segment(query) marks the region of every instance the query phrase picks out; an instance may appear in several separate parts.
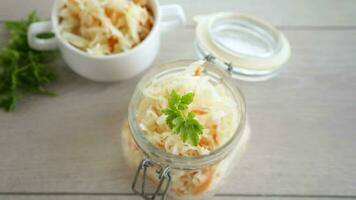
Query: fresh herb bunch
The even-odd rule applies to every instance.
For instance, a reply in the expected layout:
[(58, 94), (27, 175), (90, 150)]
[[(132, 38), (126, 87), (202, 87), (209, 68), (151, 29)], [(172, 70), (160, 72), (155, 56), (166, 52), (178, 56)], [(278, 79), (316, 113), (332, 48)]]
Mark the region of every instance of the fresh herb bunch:
[[(5, 23), (6, 27), (10, 33), (10, 38), (8, 44), (0, 52), (0, 106), (7, 111), (11, 111), (14, 110), (18, 99), (21, 95), (32, 93), (48, 95), (54, 95), (43, 87), (55, 79), (55, 74), (46, 63), (50, 62), (55, 57), (56, 53), (53, 51), (42, 52), (31, 49), (28, 44), (27, 37), (27, 30), (32, 23), (39, 21), (39, 19), (35, 12), (34, 12), (29, 15), (27, 19), (22, 21), (9, 21)], [(41, 38), (45, 38), (54, 37), (51, 34), (43, 34)]]
[(195, 117), (195, 113), (187, 111), (188, 105), (192, 103), (194, 97), (194, 93), (188, 93), (182, 96), (180, 96), (174, 89), (170, 94), (169, 103), (168, 107), (161, 111), (167, 116), (166, 121), (168, 125), (172, 130), (174, 134), (179, 134), (183, 142), (186, 142), (194, 146), (197, 146), (199, 142), (199, 137), (203, 131), (203, 127)]

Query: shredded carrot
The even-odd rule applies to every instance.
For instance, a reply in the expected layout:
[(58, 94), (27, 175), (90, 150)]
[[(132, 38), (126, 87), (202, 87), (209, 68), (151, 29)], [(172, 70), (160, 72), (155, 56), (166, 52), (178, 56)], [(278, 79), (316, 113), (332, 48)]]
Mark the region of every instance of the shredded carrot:
[(68, 7), (67, 8), (73, 12), (75, 12), (79, 11), (79, 5), (77, 0), (68, 0)]
[(202, 67), (200, 66), (196, 68), (194, 72), (195, 77), (196, 76), (200, 76), (201, 75)]
[(161, 111), (160, 106), (158, 103), (154, 103), (152, 107), (152, 109), (156, 115), (161, 115)]
[(72, 13), (71, 15), (75, 20), (80, 21), (81, 20), (79, 14), (77, 13)]
[(105, 11), (106, 16), (110, 18), (112, 22), (116, 22), (120, 17), (120, 14), (122, 14), (118, 11), (111, 8), (107, 8), (106, 6)]
[(204, 115), (208, 113), (208, 111), (206, 110), (201, 109), (197, 108), (195, 109), (193, 109), (192, 112), (193, 112), (197, 115)]
[(108, 45), (110, 49), (110, 52), (113, 52), (116, 44), (118, 43), (118, 39), (114, 37), (110, 37), (108, 41)]
[[(120, 11), (110, 8), (105, 7), (107, 8), (105, 8), (105, 13), (106, 15), (117, 28), (121, 27), (125, 22), (121, 22), (122, 20), (123, 16), (124, 17)], [(121, 21), (120, 20), (121, 18)]]
[(176, 194), (177, 196), (181, 196), (185, 195), (185, 192), (183, 190), (179, 189), (172, 189)]
[(162, 133), (162, 129), (157, 123), (153, 123), (153, 124), (149, 126), (150, 129), (155, 131), (157, 134), (161, 134)]
[(196, 150), (191, 149), (187, 151), (188, 155), (193, 156), (198, 156), (199, 154), (197, 150)]
[(210, 141), (205, 137), (201, 137), (200, 141), (199, 142), (199, 146), (206, 148), (210, 150), (212, 150), (212, 145)]
[(218, 125), (217, 124), (213, 124), (212, 127), (212, 132), (214, 141), (216, 145), (219, 144), (218, 132), (217, 131)]
[(80, 27), (78, 24), (76, 27), (75, 25), (72, 29), (72, 32), (78, 35), (80, 34)]
[(162, 149), (165, 149), (165, 147), (163, 143), (161, 141), (159, 144), (158, 142), (158, 147)]
[(148, 1), (146, 0), (133, 0), (134, 3), (140, 5), (140, 6), (144, 6), (148, 4)]
[(157, 180), (152, 177), (148, 175), (149, 176), (147, 176), (149, 181), (150, 181), (154, 184), (158, 184)]
[(204, 181), (199, 185), (193, 189), (192, 194), (194, 195), (198, 195), (202, 193), (207, 190), (211, 183), (213, 177), (214, 171), (213, 169), (209, 168), (204, 172), (206, 173), (206, 177), (207, 177), (205, 181)]
[(93, 25), (96, 26), (101, 26), (101, 21), (96, 17), (92, 17), (93, 21)]
[(199, 142), (199, 146), (204, 146), (202, 147), (207, 146), (209, 145), (209, 141), (204, 137), (202, 137)]
[(77, 0), (69, 0), (69, 3), (76, 4), (78, 3)]
[(113, 9), (111, 9), (106, 7), (105, 10), (106, 17), (107, 16), (110, 18), (113, 14)]

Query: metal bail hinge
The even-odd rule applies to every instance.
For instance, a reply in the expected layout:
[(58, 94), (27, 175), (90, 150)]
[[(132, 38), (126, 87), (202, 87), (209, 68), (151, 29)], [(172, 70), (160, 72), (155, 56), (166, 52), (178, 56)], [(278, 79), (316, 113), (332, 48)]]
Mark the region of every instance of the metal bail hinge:
[[(159, 180), (160, 180), (158, 185), (154, 193), (146, 193), (145, 188), (146, 183), (147, 169), (150, 167), (154, 166), (155, 164), (154, 162), (147, 158), (146, 158), (141, 161), (141, 162), (137, 170), (131, 187), (133, 192), (147, 200), (154, 200), (157, 196), (161, 196), (162, 200), (166, 199), (166, 195), (171, 181), (170, 170), (169, 166), (165, 167), (160, 167), (160, 168), (157, 172)], [(142, 178), (141, 191), (137, 191), (136, 187), (141, 171), (143, 171)], [(163, 184), (167, 178), (167, 180), (163, 190), (163, 193), (160, 193)]]
[(231, 62), (229, 63), (224, 63), (227, 67), (227, 71), (231, 74), (232, 74), (233, 68), (233, 66)]
[(231, 75), (233, 71), (233, 66), (231, 62), (230, 63), (224, 62), (225, 63), (219, 62), (219, 60), (216, 61), (218, 62), (213, 61), (216, 60), (216, 57), (210, 54), (208, 54), (204, 57), (204, 61), (205, 60), (208, 62), (212, 63), (217, 63), (221, 65), (224, 65), (226, 68), (229, 74)]
[(216, 59), (215, 58), (213, 55), (209, 54), (205, 56), (204, 59), (209, 62), (214, 63), (212, 62)]

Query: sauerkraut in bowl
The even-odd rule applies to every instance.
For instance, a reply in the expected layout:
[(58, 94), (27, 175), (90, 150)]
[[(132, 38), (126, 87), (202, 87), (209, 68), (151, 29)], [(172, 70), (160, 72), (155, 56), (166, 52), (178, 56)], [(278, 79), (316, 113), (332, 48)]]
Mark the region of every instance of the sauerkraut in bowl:
[(59, 30), (62, 37), (72, 45), (81, 50), (93, 55), (109, 55), (124, 52), (136, 46), (145, 39), (150, 32), (153, 26), (154, 20), (152, 12), (148, 5), (148, 0), (65, 0), (64, 6), (59, 11)]
[[(157, 55), (160, 47), (160, 39), (161, 31), (172, 31), (181, 28), (185, 25), (185, 16), (183, 8), (177, 4), (169, 5), (160, 5), (158, 0), (54, 0), (53, 3), (50, 21), (37, 22), (32, 24), (29, 28), (27, 36), (30, 47), (39, 51), (59, 49), (64, 61), (73, 71), (82, 76), (93, 81), (110, 82), (128, 79), (140, 73), (151, 66)], [(55, 37), (48, 39), (42, 39), (37, 37), (39, 34), (53, 32)]]
[[(122, 130), (122, 144), (125, 156), (131, 169), (137, 167), (143, 158), (148, 158), (163, 166), (169, 166), (171, 179), (168, 196), (178, 199), (206, 199), (212, 197), (221, 184), (223, 179), (227, 176), (234, 163), (233, 161), (242, 155), (249, 138), (249, 128), (246, 123), (244, 99), (238, 91), (225, 81), (226, 76), (221, 76), (212, 69), (212, 65), (204, 61), (185, 61), (171, 64), (161, 72), (153, 75), (144, 77), (139, 84), (132, 99), (129, 111), (129, 123), (124, 124)], [(187, 107), (187, 112), (193, 112), (195, 119), (202, 125), (202, 132), (196, 145), (183, 141), (179, 134), (175, 133), (167, 122), (167, 116), (163, 111), (170, 103), (170, 95), (174, 91), (179, 94), (195, 93), (192, 101)], [(147, 177), (154, 185), (158, 185), (160, 181), (157, 174), (158, 167), (154, 166), (147, 169)]]

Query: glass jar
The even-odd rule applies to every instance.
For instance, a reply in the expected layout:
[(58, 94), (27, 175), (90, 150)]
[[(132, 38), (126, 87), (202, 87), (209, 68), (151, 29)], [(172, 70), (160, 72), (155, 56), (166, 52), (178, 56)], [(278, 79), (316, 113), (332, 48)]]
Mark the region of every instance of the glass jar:
[[(241, 93), (231, 82), (231, 72), (223, 70), (215, 64), (211, 62), (205, 62), (202, 76), (209, 76), (209, 80), (214, 84), (220, 83), (230, 93), (237, 105), (238, 113), (236, 130), (232, 137), (220, 147), (206, 155), (202, 155), (187, 157), (175, 155), (161, 150), (146, 139), (137, 119), (137, 111), (143, 97), (143, 89), (147, 87), (152, 81), (165, 76), (181, 72), (187, 68), (195, 60), (180, 60), (157, 67), (143, 77), (136, 87), (129, 106), (129, 111), (128, 120), (122, 127), (122, 142), (123, 152), (130, 169), (136, 169), (136, 173), (132, 185), (133, 191), (145, 199), (154, 199), (158, 197), (164, 199), (167, 197), (174, 199), (208, 199), (212, 197), (221, 186), (235, 164), (242, 155), (245, 149), (250, 136), (250, 130), (247, 122), (246, 115), (245, 101)], [(151, 192), (147, 192), (147, 182), (151, 182), (155, 189)], [(206, 59), (211, 61), (211, 56)]]

